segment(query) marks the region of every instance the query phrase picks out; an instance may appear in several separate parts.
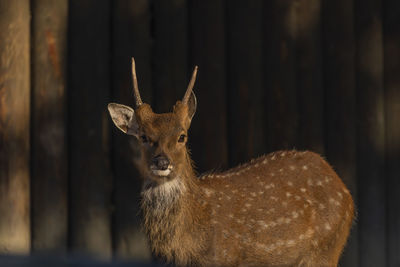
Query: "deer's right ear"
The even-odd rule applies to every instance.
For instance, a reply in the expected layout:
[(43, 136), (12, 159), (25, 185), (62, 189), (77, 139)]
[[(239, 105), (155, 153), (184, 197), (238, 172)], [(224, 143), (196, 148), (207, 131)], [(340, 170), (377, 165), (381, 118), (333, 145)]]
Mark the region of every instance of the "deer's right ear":
[(139, 128), (134, 111), (133, 109), (127, 106), (115, 103), (109, 103), (108, 106), (108, 110), (113, 121), (117, 128), (118, 128), (123, 132), (130, 135), (138, 136), (138, 132)]

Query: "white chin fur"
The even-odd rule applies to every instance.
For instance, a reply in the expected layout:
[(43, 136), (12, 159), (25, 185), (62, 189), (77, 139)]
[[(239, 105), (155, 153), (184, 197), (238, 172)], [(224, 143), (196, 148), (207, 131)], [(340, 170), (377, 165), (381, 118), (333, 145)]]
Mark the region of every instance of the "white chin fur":
[(169, 169), (165, 169), (167, 170), (152, 170), (153, 175), (160, 176), (168, 176), (171, 172), (171, 170)]

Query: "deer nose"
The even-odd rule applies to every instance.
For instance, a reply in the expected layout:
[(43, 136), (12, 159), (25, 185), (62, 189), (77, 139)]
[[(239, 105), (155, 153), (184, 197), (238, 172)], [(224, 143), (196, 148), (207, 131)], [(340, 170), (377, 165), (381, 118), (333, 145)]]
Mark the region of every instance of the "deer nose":
[(167, 157), (160, 155), (158, 155), (152, 159), (152, 164), (156, 166), (159, 170), (166, 170), (170, 164), (170, 162)]

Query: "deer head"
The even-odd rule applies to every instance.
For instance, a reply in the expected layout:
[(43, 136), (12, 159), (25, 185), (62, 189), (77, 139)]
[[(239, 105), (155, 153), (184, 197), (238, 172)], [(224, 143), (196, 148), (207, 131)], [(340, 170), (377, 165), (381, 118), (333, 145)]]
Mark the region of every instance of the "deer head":
[(114, 103), (109, 103), (108, 108), (109, 112), (114, 123), (120, 130), (126, 134), (135, 136), (139, 141), (142, 153), (142, 158), (140, 166), (141, 170), (146, 177), (158, 182), (173, 179), (178, 174), (189, 174), (191, 164), (186, 145), (189, 128), (196, 109), (197, 102), (193, 89), (197, 73), (197, 65), (193, 72), (192, 77), (182, 101), (177, 101), (173, 108), (173, 112), (158, 114), (153, 112), (152, 108), (147, 104), (142, 102), (139, 91), (138, 86), (134, 59), (132, 57), (132, 71), (135, 103), (136, 109), (123, 105)]

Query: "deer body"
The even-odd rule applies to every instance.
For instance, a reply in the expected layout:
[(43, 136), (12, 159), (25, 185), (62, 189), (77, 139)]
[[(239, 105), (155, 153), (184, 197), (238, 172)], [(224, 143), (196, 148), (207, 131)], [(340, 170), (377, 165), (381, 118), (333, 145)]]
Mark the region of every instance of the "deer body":
[(109, 111), (116, 126), (126, 133), (137, 136), (142, 145), (142, 158), (138, 165), (144, 178), (141, 203), (145, 227), (153, 253), (167, 262), (183, 266), (336, 266), (348, 236), (353, 219), (354, 207), (350, 193), (337, 175), (324, 159), (312, 152), (280, 151), (261, 157), (241, 166), (219, 173), (210, 173), (197, 178), (192, 168), (191, 160), (186, 147), (187, 132), (196, 107), (196, 98), (189, 87), (182, 103), (178, 101), (172, 113), (154, 114), (149, 105), (141, 103), (135, 83), (136, 110), (117, 104), (109, 104)]

